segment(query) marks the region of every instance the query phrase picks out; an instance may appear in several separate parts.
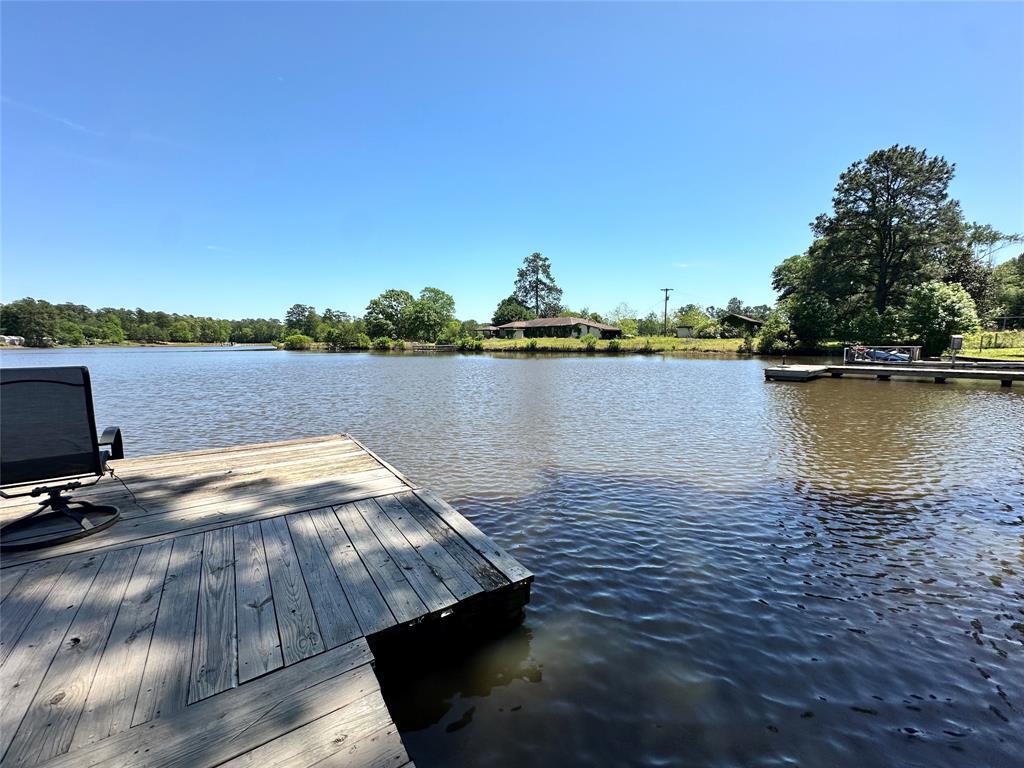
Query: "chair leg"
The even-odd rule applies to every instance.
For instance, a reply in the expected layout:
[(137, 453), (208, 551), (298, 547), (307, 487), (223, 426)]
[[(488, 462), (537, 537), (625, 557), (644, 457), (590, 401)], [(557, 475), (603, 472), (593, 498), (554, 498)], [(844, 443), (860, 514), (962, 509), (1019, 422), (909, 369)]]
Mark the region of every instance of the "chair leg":
[[(110, 527), (120, 518), (120, 511), (118, 507), (92, 504), (90, 502), (73, 500), (68, 497), (59, 496), (52, 497), (41, 503), (37, 509), (27, 515), (0, 528), (0, 550), (9, 551), (36, 549), (67, 542), (102, 531)], [(50, 508), (53, 513), (59, 513), (76, 524), (74, 528), (31, 536), (31, 528), (50, 517), (39, 514)], [(10, 538), (19, 534), (24, 534), (16, 539)]]

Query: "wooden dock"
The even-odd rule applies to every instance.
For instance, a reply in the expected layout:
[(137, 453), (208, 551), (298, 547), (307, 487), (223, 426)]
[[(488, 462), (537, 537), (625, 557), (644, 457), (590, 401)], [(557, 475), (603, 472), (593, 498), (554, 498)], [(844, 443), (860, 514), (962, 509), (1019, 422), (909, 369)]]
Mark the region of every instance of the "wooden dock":
[(917, 362), (905, 365), (879, 362), (851, 365), (787, 365), (771, 366), (764, 369), (765, 380), (778, 381), (809, 381), (825, 377), (840, 378), (846, 376), (867, 376), (887, 381), (894, 377), (918, 379), (930, 379), (937, 383), (944, 383), (949, 379), (966, 379), (999, 381), (1002, 387), (1010, 387), (1014, 381), (1024, 381), (1024, 369), (1017, 367), (996, 368), (970, 364), (952, 366), (948, 364)]
[[(0, 766), (99, 766), (127, 768), (146, 766), (403, 766), (411, 763), (383, 700), (374, 670), (374, 649), (410, 647), (426, 631), (465, 626), (483, 616), (519, 616), (528, 600), (533, 574), (434, 493), (418, 486), (348, 435), (128, 459), (111, 463), (134, 497), (113, 477), (77, 497), (121, 506), (122, 520), (105, 532), (49, 548), (3, 554), (0, 571)], [(0, 521), (18, 517), (36, 502), (6, 499), (0, 507)]]

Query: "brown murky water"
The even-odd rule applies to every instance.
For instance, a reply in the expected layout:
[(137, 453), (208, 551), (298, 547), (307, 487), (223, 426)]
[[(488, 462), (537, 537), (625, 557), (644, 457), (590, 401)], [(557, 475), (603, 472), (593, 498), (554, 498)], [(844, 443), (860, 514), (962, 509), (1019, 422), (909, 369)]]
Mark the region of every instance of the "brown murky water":
[(438, 668), (388, 700), (414, 760), (424, 766), (684, 765), (689, 766), (1024, 766), (1024, 386), (1006, 390), (989, 383), (825, 380), (804, 384), (765, 383), (758, 360), (337, 355), (163, 349), (4, 352), (2, 364), (88, 364), (97, 390), (97, 419), (124, 427), (128, 451), (141, 454), (349, 430), (420, 482), (438, 490), (537, 573), (534, 596), (522, 627)]

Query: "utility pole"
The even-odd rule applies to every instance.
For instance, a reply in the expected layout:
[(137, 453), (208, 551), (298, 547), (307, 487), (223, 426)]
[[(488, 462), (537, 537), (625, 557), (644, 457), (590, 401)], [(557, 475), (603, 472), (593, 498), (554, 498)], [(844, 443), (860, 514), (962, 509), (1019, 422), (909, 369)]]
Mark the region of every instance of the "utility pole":
[(661, 289), (664, 293), (664, 302), (663, 325), (663, 335), (667, 337), (667, 309), (669, 297), (669, 292), (671, 292), (674, 288), (663, 288)]

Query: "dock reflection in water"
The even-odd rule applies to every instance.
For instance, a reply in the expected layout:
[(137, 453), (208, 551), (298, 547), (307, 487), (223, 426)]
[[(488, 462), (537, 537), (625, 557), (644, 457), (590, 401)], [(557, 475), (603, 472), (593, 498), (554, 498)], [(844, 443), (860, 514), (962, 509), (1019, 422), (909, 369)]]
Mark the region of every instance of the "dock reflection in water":
[(501, 358), (97, 350), (4, 354), (4, 363), (88, 363), (96, 381), (98, 421), (124, 426), (130, 450), (150, 452), (349, 430), (408, 474), (435, 488), (537, 574), (525, 624), (472, 650), (459, 650), (413, 687), (389, 692), (388, 702), (418, 765), (918, 765), (1017, 766), (1024, 760), (1024, 389), (969, 382), (932, 383), (821, 380), (810, 385), (765, 384), (760, 361), (640, 358)]

